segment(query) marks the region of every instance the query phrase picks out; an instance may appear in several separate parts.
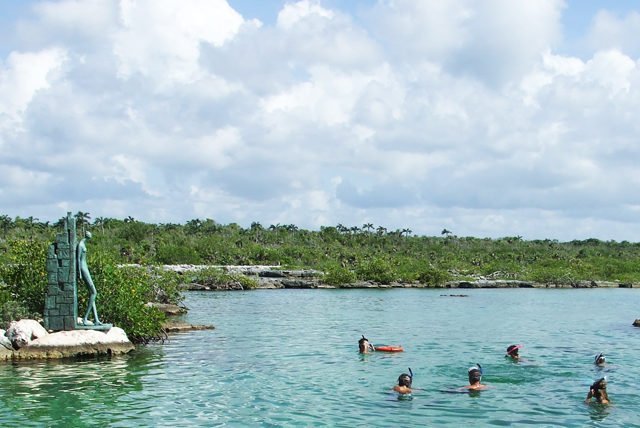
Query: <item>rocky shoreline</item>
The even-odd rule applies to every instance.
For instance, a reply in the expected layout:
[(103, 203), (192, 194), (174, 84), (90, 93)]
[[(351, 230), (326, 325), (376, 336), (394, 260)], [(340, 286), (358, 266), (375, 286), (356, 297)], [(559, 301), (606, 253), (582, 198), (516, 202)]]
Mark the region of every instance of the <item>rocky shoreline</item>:
[[(394, 282), (386, 284), (369, 281), (359, 281), (338, 286), (330, 285), (322, 282), (323, 273), (315, 270), (288, 270), (275, 266), (213, 266), (191, 265), (165, 265), (165, 269), (181, 273), (199, 270), (210, 267), (217, 267), (227, 273), (241, 274), (254, 279), (258, 284), (256, 289), (360, 289), (378, 288), (383, 289), (406, 288), (463, 289), (499, 289), (522, 288), (557, 289), (586, 288), (640, 288), (640, 283), (597, 281), (579, 281), (572, 283), (543, 283), (528, 281), (495, 279), (480, 277), (473, 279), (456, 280), (437, 285), (414, 282)], [(200, 291), (240, 291), (246, 289), (237, 280), (221, 284), (208, 284), (186, 283), (182, 285), (183, 290)]]

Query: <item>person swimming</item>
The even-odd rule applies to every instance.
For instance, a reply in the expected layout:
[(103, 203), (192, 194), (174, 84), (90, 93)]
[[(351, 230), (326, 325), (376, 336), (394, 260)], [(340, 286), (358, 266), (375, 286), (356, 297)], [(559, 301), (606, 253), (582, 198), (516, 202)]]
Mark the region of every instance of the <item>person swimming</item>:
[(398, 385), (395, 385), (392, 389), (400, 394), (410, 394), (413, 392), (412, 387), (413, 372), (409, 367), (409, 374), (403, 372), (398, 378)]
[(599, 354), (595, 356), (594, 360), (594, 364), (598, 366), (604, 366), (606, 362), (606, 359), (603, 353), (599, 353)]
[(607, 392), (607, 381), (605, 376), (595, 382), (591, 385), (587, 396), (585, 402), (589, 403), (593, 397), (597, 403), (604, 404), (609, 404), (610, 402)]
[(487, 386), (481, 383), (483, 371), (481, 365), (477, 363), (477, 365), (469, 368), (468, 371), (469, 385), (462, 387), (463, 389), (472, 390), (482, 390), (487, 388)]
[(509, 357), (513, 360), (519, 360), (520, 358), (519, 353), (519, 349), (523, 347), (523, 345), (511, 345), (507, 348), (505, 357)]
[(359, 353), (367, 353), (375, 351), (374, 347), (363, 334), (362, 336), (358, 342), (359, 349)]

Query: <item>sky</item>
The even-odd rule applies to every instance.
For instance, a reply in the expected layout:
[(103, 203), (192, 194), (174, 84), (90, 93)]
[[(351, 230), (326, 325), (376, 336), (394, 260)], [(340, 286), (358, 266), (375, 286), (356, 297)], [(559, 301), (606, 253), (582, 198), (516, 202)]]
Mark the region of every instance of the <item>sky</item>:
[(640, 241), (640, 1), (557, 0), (355, 0), (347, 2), (336, 0), (92, 0), (28, 1), (0, 0), (0, 214), (56, 221), (68, 212), (89, 212), (91, 217), (132, 218), (151, 223), (177, 223), (208, 218), (223, 224), (292, 224), (315, 231), (323, 226), (372, 224), (392, 230), (409, 228), (416, 235), (439, 236), (444, 228), (456, 235), (494, 238), (517, 236), (529, 239)]

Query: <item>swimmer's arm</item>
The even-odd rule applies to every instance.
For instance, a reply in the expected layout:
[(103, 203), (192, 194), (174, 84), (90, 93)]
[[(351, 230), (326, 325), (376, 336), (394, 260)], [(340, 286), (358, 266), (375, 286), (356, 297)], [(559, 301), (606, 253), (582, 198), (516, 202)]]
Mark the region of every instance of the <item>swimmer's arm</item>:
[(585, 400), (586, 403), (590, 402), (590, 401), (593, 396), (592, 390), (590, 389), (588, 394)]

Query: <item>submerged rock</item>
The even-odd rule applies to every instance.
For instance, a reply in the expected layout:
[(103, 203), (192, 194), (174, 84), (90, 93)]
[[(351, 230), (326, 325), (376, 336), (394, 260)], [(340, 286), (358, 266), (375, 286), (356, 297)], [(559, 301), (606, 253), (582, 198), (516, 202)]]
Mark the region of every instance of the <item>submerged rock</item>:
[(198, 330), (211, 330), (216, 328), (212, 325), (197, 325), (181, 322), (172, 321), (167, 323), (163, 326), (164, 330), (168, 333), (172, 333), (189, 331)]

